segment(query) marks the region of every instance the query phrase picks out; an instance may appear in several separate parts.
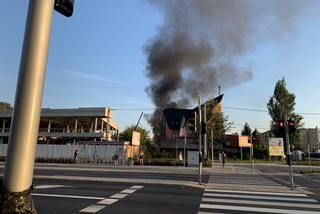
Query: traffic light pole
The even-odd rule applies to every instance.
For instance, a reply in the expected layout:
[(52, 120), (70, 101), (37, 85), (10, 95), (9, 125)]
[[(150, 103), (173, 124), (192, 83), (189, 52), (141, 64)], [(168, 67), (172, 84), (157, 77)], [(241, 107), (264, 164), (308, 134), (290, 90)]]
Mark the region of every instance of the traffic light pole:
[(254, 172), (254, 158), (253, 143), (253, 138), (252, 133), (250, 137), (251, 145), (250, 150), (250, 154), (252, 162), (252, 172)]
[[(206, 131), (203, 130), (204, 134), (203, 133), (204, 153), (204, 159), (208, 159), (207, 148), (208, 148), (207, 141), (207, 136)], [(204, 123), (206, 124), (207, 120), (206, 113), (206, 103), (204, 103), (204, 107), (203, 114)]]
[(1, 191), (1, 213), (7, 214), (16, 213), (36, 213), (31, 196), (31, 189), (33, 176), (35, 153), (38, 135), (38, 131), (41, 111), (41, 107), (47, 60), (51, 26), (53, 12), (55, 0), (30, 0), (29, 5), (20, 64), (14, 107), (11, 129), (9, 140), (8, 149)]
[(212, 172), (214, 172), (214, 157), (213, 142), (213, 131), (211, 128), (211, 160), (212, 158), (211, 162), (212, 160), (211, 166), (212, 164)]
[(199, 119), (199, 131), (198, 129), (199, 137), (199, 183), (201, 186), (202, 182), (202, 147), (201, 143), (202, 145), (201, 139), (202, 141), (202, 132), (201, 128), (202, 129), (201, 125), (202, 121), (201, 106), (201, 95), (199, 90), (198, 92), (198, 103)]
[(288, 128), (288, 121), (286, 117), (284, 118), (285, 128), (285, 137), (287, 149), (287, 158), (289, 158), (289, 172), (290, 182), (290, 186), (293, 191), (294, 187), (293, 176), (292, 168), (291, 155), (289, 139)]

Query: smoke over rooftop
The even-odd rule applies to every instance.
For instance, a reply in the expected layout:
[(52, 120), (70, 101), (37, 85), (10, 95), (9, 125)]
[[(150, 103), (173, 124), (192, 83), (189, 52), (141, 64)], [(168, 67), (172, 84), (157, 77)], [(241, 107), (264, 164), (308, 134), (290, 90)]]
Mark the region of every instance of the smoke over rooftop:
[(156, 134), (160, 124), (162, 107), (178, 107), (182, 108), (190, 105), (195, 99), (196, 90), (200, 90), (203, 95), (212, 94), (220, 84), (224, 89), (252, 79), (253, 73), (248, 64), (245, 68), (237, 64), (240, 58), (254, 49), (258, 37), (265, 35), (267, 31), (274, 33), (290, 29), (297, 11), (300, 11), (303, 5), (302, 1), (288, 0), (279, 1), (235, 0), (150, 0), (149, 2), (163, 13), (163, 23), (154, 37), (145, 44), (145, 51), (147, 58), (146, 73), (152, 83), (145, 89), (157, 108), (149, 120)]

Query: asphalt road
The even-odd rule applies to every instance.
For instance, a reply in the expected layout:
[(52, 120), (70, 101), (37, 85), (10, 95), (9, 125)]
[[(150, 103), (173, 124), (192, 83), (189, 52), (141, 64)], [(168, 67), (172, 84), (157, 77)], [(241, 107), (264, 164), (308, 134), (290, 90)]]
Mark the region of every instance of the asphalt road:
[[(133, 184), (101, 182), (93, 182), (61, 180), (52, 180), (36, 179), (33, 183), (37, 186), (33, 192), (33, 197), (38, 213), (54, 214), (75, 213), (94, 213), (95, 209), (100, 209), (96, 213), (103, 213), (126, 214), (131, 213), (144, 214), (148, 214), (152, 213), (157, 214), (163, 213), (170, 214), (176, 213), (193, 214), (197, 213), (203, 192), (203, 189), (184, 186), (167, 185)], [(107, 199), (113, 199), (117, 201), (111, 204)], [(136, 190), (134, 186), (142, 187)], [(126, 194), (121, 193), (122, 191), (130, 193)], [(105, 200), (105, 203), (98, 203)], [(61, 185), (60, 187), (53, 185)]]
[[(296, 175), (294, 180), (299, 189), (309, 191), (305, 193), (299, 191), (292, 191), (288, 188), (288, 167), (264, 164), (257, 164), (256, 169), (260, 172), (251, 173), (251, 164), (230, 164), (223, 168), (218, 164), (214, 173), (208, 168), (204, 169), (203, 182), (208, 183), (206, 187), (198, 185), (198, 173), (197, 168), (169, 167), (129, 167), (123, 166), (117, 167), (98, 165), (64, 165), (36, 164), (34, 176), (34, 183), (36, 187), (32, 193), (36, 208), (39, 213), (51, 214), (56, 213), (62, 214), (79, 213), (105, 213), (120, 214), (137, 213), (168, 214), (173, 213), (178, 214), (241, 213), (251, 214), (256, 213), (306, 213), (311, 214), (320, 212), (320, 191), (319, 174), (311, 175)], [(0, 172), (4, 170), (0, 165)], [(296, 172), (300, 168), (294, 168)], [(297, 195), (289, 195), (293, 193)]]

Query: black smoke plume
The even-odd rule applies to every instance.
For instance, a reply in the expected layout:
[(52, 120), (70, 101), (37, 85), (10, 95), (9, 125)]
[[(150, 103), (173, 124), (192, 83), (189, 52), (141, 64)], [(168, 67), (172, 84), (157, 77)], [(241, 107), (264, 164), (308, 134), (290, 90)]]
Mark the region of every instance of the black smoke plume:
[(302, 7), (302, 1), (288, 0), (277, 1), (241, 0), (150, 0), (149, 2), (162, 12), (164, 21), (154, 38), (148, 41), (145, 47), (145, 52), (147, 56), (147, 63), (146, 72), (151, 81), (146, 90), (156, 107), (156, 111), (148, 118), (155, 134), (158, 134), (163, 107), (176, 107), (183, 108), (195, 103), (197, 89), (205, 96), (214, 93), (220, 84), (224, 89), (252, 79), (253, 73), (249, 64), (245, 68), (237, 65), (238, 60), (244, 55), (254, 49), (258, 37), (262, 37), (266, 31), (277, 32), (284, 28), (289, 29), (292, 25), (291, 20)]

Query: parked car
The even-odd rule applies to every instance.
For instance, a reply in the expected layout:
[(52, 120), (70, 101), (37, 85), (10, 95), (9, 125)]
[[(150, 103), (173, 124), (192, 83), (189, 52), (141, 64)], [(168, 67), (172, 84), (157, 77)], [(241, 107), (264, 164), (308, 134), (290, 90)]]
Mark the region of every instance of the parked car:
[[(310, 159), (313, 160), (319, 160), (320, 162), (320, 152), (310, 152)], [(308, 153), (305, 153), (305, 159), (308, 159)]]

